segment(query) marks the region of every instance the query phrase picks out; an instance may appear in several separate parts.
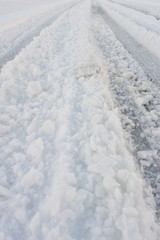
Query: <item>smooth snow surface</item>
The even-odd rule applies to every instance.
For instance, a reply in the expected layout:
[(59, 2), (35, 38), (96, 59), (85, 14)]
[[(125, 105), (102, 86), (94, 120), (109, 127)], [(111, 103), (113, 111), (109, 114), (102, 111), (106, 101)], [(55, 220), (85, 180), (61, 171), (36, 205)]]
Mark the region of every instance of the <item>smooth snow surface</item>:
[[(0, 155), (1, 160), (0, 165), (0, 239), (5, 240), (105, 240), (158, 240), (158, 227), (155, 221), (153, 200), (151, 195), (135, 165), (133, 157), (127, 149), (118, 109), (116, 108), (109, 84), (110, 79), (97, 49), (91, 29), (91, 5), (89, 1), (84, 1), (64, 12), (50, 27), (45, 27), (37, 37), (11, 61), (3, 67), (0, 76), (1, 87), (0, 92), (0, 142), (1, 146)], [(129, 80), (131, 76), (130, 73), (126, 73)]]

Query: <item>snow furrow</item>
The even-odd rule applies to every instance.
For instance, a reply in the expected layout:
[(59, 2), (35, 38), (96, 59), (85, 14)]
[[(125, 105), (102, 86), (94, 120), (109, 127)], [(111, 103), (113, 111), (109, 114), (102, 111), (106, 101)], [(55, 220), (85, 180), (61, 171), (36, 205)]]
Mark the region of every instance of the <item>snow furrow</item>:
[[(126, 40), (128, 44), (126, 48), (128, 51), (128, 46), (132, 45), (132, 52), (137, 50), (137, 46), (132, 44), (132, 38), (125, 34), (123, 34), (123, 30), (110, 21), (110, 20), (101, 9), (93, 9), (95, 16), (99, 15), (98, 22), (94, 21), (94, 30), (98, 45), (103, 53), (109, 69), (111, 85), (116, 97), (119, 108), (123, 115), (122, 118), (123, 125), (127, 132), (129, 132), (133, 140), (133, 144), (135, 147), (134, 153), (135, 155), (141, 170), (144, 174), (146, 180), (152, 187), (153, 194), (155, 198), (158, 220), (160, 217), (160, 213), (159, 209), (160, 205), (160, 189), (159, 180), (160, 164), (159, 159), (160, 147), (160, 140), (158, 136), (160, 125), (160, 113), (159, 86), (157, 83), (158, 78), (153, 78), (152, 82), (144, 73), (132, 57), (117, 40), (113, 33), (108, 27), (108, 25), (110, 26), (121, 41), (126, 47)], [(141, 55), (143, 61), (145, 56)], [(145, 69), (146, 58), (144, 62)], [(101, 27), (98, 31), (99, 25)], [(147, 54), (146, 50), (145, 54)], [(137, 52), (136, 56), (138, 56)], [(134, 58), (135, 54), (133, 54)]]

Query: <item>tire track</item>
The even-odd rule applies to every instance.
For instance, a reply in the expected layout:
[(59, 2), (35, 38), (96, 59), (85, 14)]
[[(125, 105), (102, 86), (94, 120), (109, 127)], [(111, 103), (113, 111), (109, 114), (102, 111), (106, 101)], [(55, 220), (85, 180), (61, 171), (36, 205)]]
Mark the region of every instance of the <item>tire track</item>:
[(119, 3), (113, 0), (108, 0), (111, 2), (118, 5), (123, 6), (127, 8), (132, 9), (138, 12), (140, 12), (146, 15), (154, 17), (158, 20), (160, 20), (159, 16), (155, 15), (157, 14), (152, 14), (142, 9), (136, 8), (136, 5), (135, 7), (131, 6), (128, 5), (123, 3)]
[[(157, 116), (157, 120), (155, 123), (155, 131), (159, 129), (160, 115), (158, 110), (160, 105), (159, 94), (159, 84), (158, 80), (160, 79), (160, 64), (157, 58), (148, 52), (148, 50), (138, 43), (112, 19), (107, 14), (100, 6), (92, 8), (93, 18), (99, 18), (103, 19), (103, 24), (106, 28), (107, 34), (104, 33), (104, 29), (96, 29), (96, 19), (93, 28), (94, 35), (101, 52), (102, 52), (107, 65), (115, 65), (115, 71), (109, 73), (112, 89), (115, 95), (116, 102), (122, 114), (122, 123), (126, 131), (130, 133), (134, 147), (134, 151), (133, 153), (138, 162), (139, 167), (142, 172), (147, 182), (152, 188), (156, 203), (156, 210), (157, 218), (160, 219), (160, 187), (159, 180), (160, 164), (159, 155), (160, 151), (159, 142), (154, 140), (150, 128), (150, 123), (147, 119), (147, 116), (151, 115), (152, 111), (156, 111)], [(143, 85), (143, 80), (147, 82), (151, 87), (150, 93), (153, 97), (153, 99), (140, 107), (136, 103), (136, 96), (144, 97), (149, 93), (145, 90), (139, 90), (142, 89), (139, 85)], [(135, 76), (128, 82), (117, 82), (117, 75), (119, 78), (123, 63), (126, 64), (128, 71), (134, 72)], [(144, 167), (139, 153), (145, 153), (146, 151), (152, 153), (152, 164), (148, 158), (146, 165)], [(126, 123), (123, 118), (127, 118), (132, 122), (133, 126), (129, 131), (127, 126), (131, 123)], [(131, 88), (135, 88), (138, 93), (137, 95), (132, 94), (129, 90)], [(114, 43), (116, 40), (112, 32), (113, 31), (118, 39), (123, 45)], [(133, 60), (132, 55), (140, 65), (142, 69), (138, 66), (138, 64)], [(108, 26), (113, 30), (108, 34)], [(148, 77), (145, 76), (142, 70), (144, 70)], [(128, 51), (132, 56), (130, 56), (127, 52)], [(121, 58), (124, 54), (125, 58)], [(148, 132), (145, 131), (149, 128)], [(126, 50), (122, 47), (126, 47)], [(156, 151), (158, 154), (154, 154)], [(104, 24), (105, 21), (106, 26)]]
[(75, 6), (77, 3), (76, 4), (72, 4), (71, 6), (64, 9), (60, 11), (49, 19), (42, 24), (38, 27), (32, 31), (28, 33), (28, 34), (21, 38), (17, 39), (14, 42), (9, 48), (5, 54), (1, 57), (0, 58), (0, 72), (3, 67), (7, 62), (12, 60), (14, 59), (16, 55), (18, 55), (20, 51), (33, 41), (33, 38), (38, 36), (43, 29), (49, 26), (57, 19), (66, 11), (71, 8)]
[(102, 7), (98, 6), (96, 10), (99, 15), (100, 15), (113, 31), (118, 39), (132, 56), (134, 57), (136, 61), (138, 61), (141, 66), (145, 72), (149, 77), (155, 84), (160, 86), (159, 82), (158, 82), (160, 78), (160, 62), (158, 58), (148, 51), (145, 47), (140, 44), (131, 36), (119, 25), (104, 11)]

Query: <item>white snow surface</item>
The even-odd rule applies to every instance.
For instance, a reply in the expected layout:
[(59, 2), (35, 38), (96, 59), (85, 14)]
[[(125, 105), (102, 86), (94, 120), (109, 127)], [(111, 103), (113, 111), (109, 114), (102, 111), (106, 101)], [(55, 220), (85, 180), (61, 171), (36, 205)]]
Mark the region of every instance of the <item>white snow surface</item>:
[(4, 66), (0, 75), (0, 108), (1, 112), (0, 121), (0, 142), (1, 146), (0, 155), (1, 160), (0, 165), (0, 239), (5, 240), (25, 239), (30, 240), (122, 240), (158, 240), (158, 227), (155, 221), (154, 212), (154, 206), (150, 191), (145, 186), (144, 182), (135, 165), (133, 157), (127, 149), (121, 124), (118, 109), (114, 106), (112, 93), (109, 88), (109, 78), (98, 53), (93, 38), (90, 26), (90, 11), (91, 6), (89, 1), (83, 1), (65, 12), (50, 26), (41, 31), (40, 35), (36, 38), (11, 61)]
[(151, 16), (147, 16), (143, 13), (137, 12), (139, 11), (134, 10), (106, 1), (100, 0), (99, 2), (101, 3), (105, 10), (109, 15), (111, 17), (121, 26), (132, 36), (141, 44), (144, 46), (151, 52), (159, 58), (160, 58), (160, 25), (158, 20)]
[(153, 16), (159, 20), (160, 20), (160, 1), (158, 0), (113, 0), (111, 1), (116, 2), (124, 5), (134, 9), (142, 12), (148, 15), (152, 15)]
[(0, 0), (0, 25), (2, 28), (2, 25), (9, 25), (14, 24), (18, 21), (21, 21), (25, 19), (26, 18), (31, 17), (31, 15), (36, 13), (41, 12), (47, 9), (55, 7), (66, 4), (70, 1), (64, 0), (59, 0), (61, 1), (55, 0), (11, 0)]
[[(135, 10), (131, 8), (126, 7), (122, 5), (122, 6), (118, 4), (110, 3), (108, 0), (107, 4), (107, 8), (108, 7), (113, 10), (117, 12), (121, 15), (125, 17), (135, 24), (138, 24), (136, 25), (144, 27), (147, 31), (154, 32), (158, 35), (160, 35), (160, 21), (158, 20), (154, 17), (150, 15), (147, 15), (141, 12)], [(160, 9), (160, 6), (159, 7)]]
[[(44, 0), (41, 0), (41, 5), (39, 1), (39, 5), (36, 9), (36, 5), (33, 10), (31, 7), (33, 3), (34, 3), (35, 6), (35, 2), (31, 3), (29, 4), (28, 2), (28, 7), (26, 10), (28, 11), (26, 17), (22, 10), (22, 6), (18, 8), (19, 4), (17, 3), (21, 2), (17, 0), (17, 1), (14, 2), (15, 6), (15, 12), (16, 10), (15, 16), (18, 18), (15, 20), (13, 20), (12, 15), (6, 18), (8, 19), (8, 24), (1, 23), (1, 19), (3, 21), (4, 17), (8, 16), (8, 12), (4, 10), (4, 13), (0, 15), (0, 60), (3, 64), (3, 59), (6, 55), (10, 55), (12, 51), (13, 52), (16, 52), (17, 46), (20, 48), (23, 47), (23, 43), (27, 42), (28, 38), (33, 38), (37, 33), (37, 29), (39, 29), (38, 32), (39, 32), (45, 27), (53, 22), (54, 18), (56, 18), (56, 15), (60, 14), (72, 5), (76, 3), (77, 2), (72, 0), (64, 1), (66, 0), (61, 1), (58, 3), (57, 1), (53, 1), (51, 5), (44, 4)], [(6, 5), (10, 10), (11, 12), (11, 6), (10, 5), (13, 1), (9, 1)], [(35, 75), (38, 70), (35, 69)], [(20, 18), (19, 14), (23, 15)], [(34, 9), (34, 13), (32, 12)], [(42, 9), (43, 6), (43, 11)]]

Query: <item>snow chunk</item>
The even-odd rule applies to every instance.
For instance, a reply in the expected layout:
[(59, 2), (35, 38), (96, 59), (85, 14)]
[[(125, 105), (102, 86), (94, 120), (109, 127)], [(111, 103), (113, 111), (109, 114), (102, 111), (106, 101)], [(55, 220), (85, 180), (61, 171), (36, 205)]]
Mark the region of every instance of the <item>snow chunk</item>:
[(121, 75), (124, 77), (124, 78), (129, 80), (133, 78), (134, 77), (134, 73), (132, 72), (126, 72)]
[(0, 238), (1, 240), (5, 240), (5, 236), (3, 232), (0, 232)]
[(0, 197), (3, 197), (1, 196), (6, 197), (10, 197), (11, 195), (9, 191), (9, 190), (2, 186), (0, 186)]
[(107, 191), (112, 192), (114, 192), (115, 188), (119, 188), (120, 186), (118, 182), (117, 183), (115, 179), (108, 176), (106, 177), (105, 177), (103, 181), (103, 185)]
[(64, 220), (62, 221), (75, 220), (75, 214), (72, 210), (68, 209), (66, 209), (66, 210), (60, 213), (59, 215), (59, 219)]
[(28, 97), (31, 98), (32, 98), (37, 95), (41, 93), (42, 92), (42, 88), (40, 83), (37, 81), (31, 81), (33, 82), (29, 82), (26, 92)]
[(160, 128), (156, 128), (152, 130), (152, 132), (153, 136), (159, 139), (160, 139)]
[(11, 129), (11, 126), (7, 126), (0, 124), (0, 136), (1, 136), (5, 135), (9, 133)]
[(26, 213), (25, 209), (21, 208), (17, 208), (19, 209), (15, 210), (15, 214), (14, 212), (16, 218), (20, 223), (25, 224), (26, 220)]
[(85, 65), (80, 67), (77, 71), (77, 78), (86, 77), (84, 78), (90, 77), (94, 75), (95, 75), (101, 71), (101, 67), (97, 65), (93, 64), (89, 64), (91, 65)]
[(30, 223), (30, 226), (29, 227), (31, 231), (33, 234), (38, 232), (39, 230), (40, 219), (40, 215), (39, 212), (35, 214), (32, 219)]
[(22, 187), (29, 188), (36, 185), (41, 186), (43, 182), (44, 178), (43, 174), (38, 170), (34, 168), (31, 169), (26, 173), (22, 179), (21, 184)]
[(140, 161), (141, 165), (141, 166), (146, 167), (150, 167), (151, 164), (149, 164), (151, 163), (143, 160)]
[(40, 130), (40, 133), (42, 133), (46, 135), (50, 135), (54, 134), (55, 130), (55, 123), (51, 120), (46, 120), (43, 124)]
[(44, 146), (42, 138), (39, 138), (37, 139), (30, 144), (26, 152), (31, 158), (33, 160), (39, 160), (41, 156), (42, 155), (44, 150)]
[(153, 96), (151, 95), (145, 95), (147, 96), (139, 97), (136, 99), (135, 100), (135, 101), (137, 105), (137, 106), (141, 107), (142, 106), (150, 104), (149, 103), (153, 98)]
[(149, 160), (153, 157), (154, 158), (158, 158), (158, 155), (156, 150), (147, 150), (145, 151), (139, 151), (137, 154), (138, 158), (143, 159)]
[(41, 71), (38, 65), (36, 65), (32, 64), (31, 66), (31, 70), (34, 77), (39, 77), (41, 73)]

